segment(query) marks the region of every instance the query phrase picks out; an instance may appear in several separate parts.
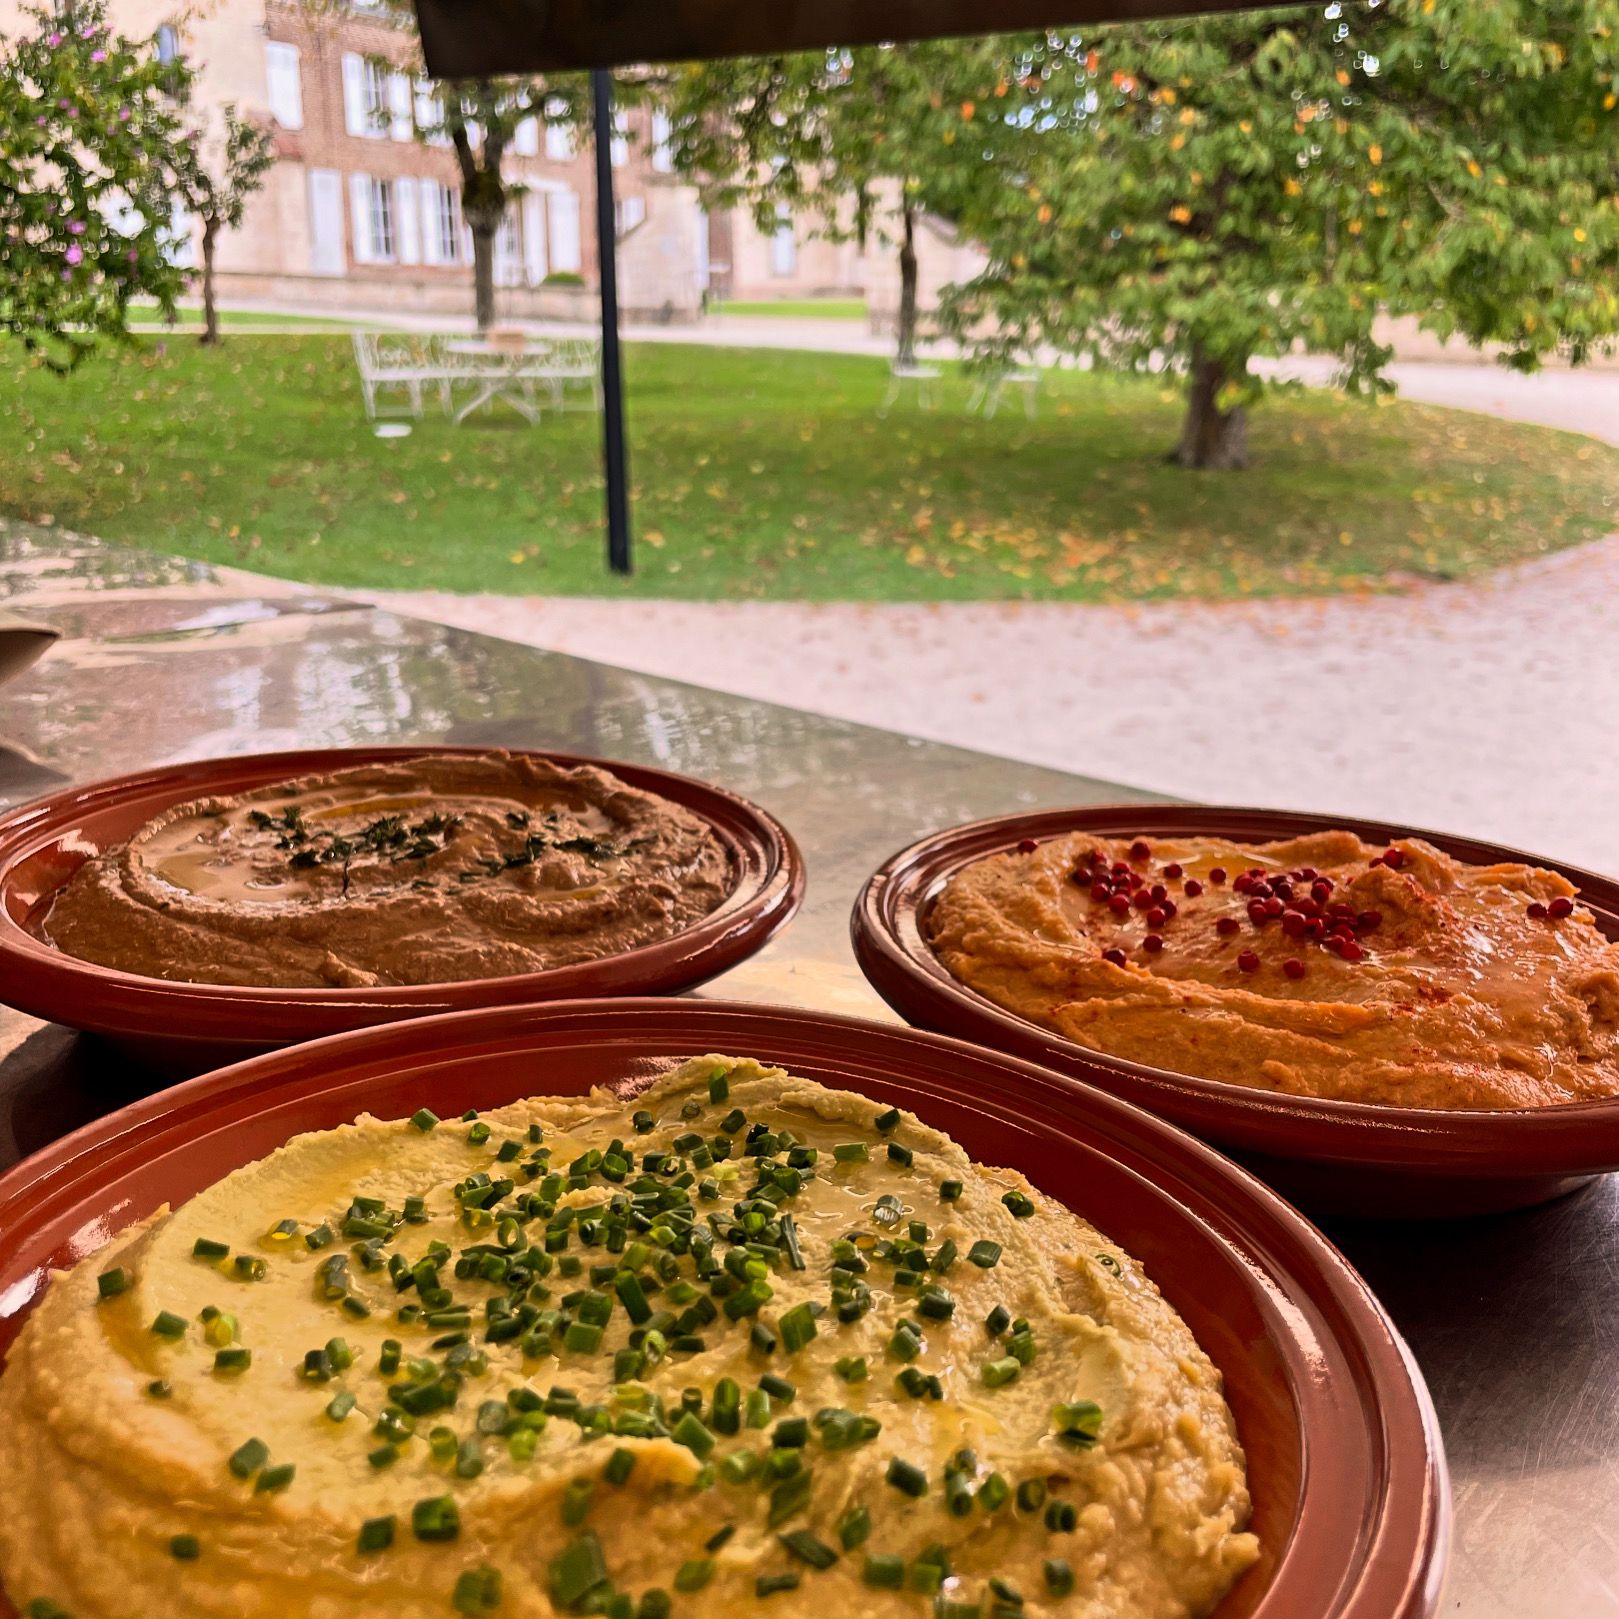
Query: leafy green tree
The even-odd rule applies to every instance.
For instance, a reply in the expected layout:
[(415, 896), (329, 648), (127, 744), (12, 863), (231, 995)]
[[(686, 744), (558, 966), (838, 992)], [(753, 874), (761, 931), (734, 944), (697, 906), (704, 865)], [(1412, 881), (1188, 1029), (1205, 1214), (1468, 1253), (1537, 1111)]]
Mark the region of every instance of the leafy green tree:
[(418, 102), (417, 138), (428, 142), (448, 140), (454, 149), (461, 180), (462, 214), (472, 238), (475, 316), (479, 330), (486, 331), (495, 319), (494, 264), (496, 239), (511, 203), (524, 191), (504, 170), (519, 124), (531, 117), (574, 125), (581, 119), (588, 100), (585, 84), (576, 76), (555, 83), (545, 80), (477, 80), (435, 84), (431, 96)]
[(1246, 462), (1246, 410), (1260, 391), (1249, 362), (1302, 346), (1340, 358), (1350, 388), (1378, 388), (1390, 352), (1372, 337), (1379, 310), (1411, 313), (1437, 334), (1506, 344), (1511, 363), (1529, 367), (1556, 349), (1578, 362), (1619, 328), (1615, 155), (1619, 150), (1619, 4), (1610, 0), (1392, 0), (1368, 8), (1334, 3), (1323, 8), (1107, 27), (1024, 43), (978, 88), (968, 138), (955, 142), (951, 205), (992, 256), (986, 272), (949, 301), (951, 323), (1001, 354), (1044, 340), (1109, 365), (1185, 373), (1188, 405), (1175, 459), (1185, 467), (1234, 468)]
[(670, 145), (677, 169), (697, 182), (710, 206), (747, 206), (768, 232), (784, 210), (813, 221), (818, 232), (831, 239), (868, 241), (874, 234), (898, 251), (900, 274), (896, 359), (912, 362), (918, 317), (916, 230), (920, 214), (934, 205), (935, 182), (960, 130), (959, 99), (951, 87), (978, 80), (993, 57), (993, 47), (979, 41), (945, 41), (903, 47), (881, 46), (691, 64), (669, 72), (657, 90), (671, 126)]
[(215, 152), (205, 153), (199, 144), (191, 144), (181, 184), (186, 204), (201, 222), (202, 270), (201, 281), (204, 317), (203, 345), (217, 344), (219, 337), (215, 292), (215, 264), (219, 233), (241, 226), (249, 199), (262, 187), (266, 173), (274, 161), (274, 143), (272, 133), (240, 115), (236, 106), (228, 103), (222, 108), (222, 130)]
[(29, 30), (0, 40), (0, 330), (15, 335), (52, 370), (68, 371), (92, 350), (98, 338), (126, 336), (129, 302), (148, 295), (170, 314), (188, 273), (173, 262), (171, 219), (186, 157), (181, 118), (190, 78), (182, 64), (161, 64), (153, 42), (129, 39), (110, 28), (102, 0), (81, 0), (56, 12), (39, 6), (25, 12)]

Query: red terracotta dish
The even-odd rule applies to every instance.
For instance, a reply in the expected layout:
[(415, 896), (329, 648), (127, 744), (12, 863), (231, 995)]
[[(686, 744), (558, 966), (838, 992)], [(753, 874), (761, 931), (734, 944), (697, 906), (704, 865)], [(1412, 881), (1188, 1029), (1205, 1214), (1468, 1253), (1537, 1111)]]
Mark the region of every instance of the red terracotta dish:
[[(1130, 1100), (1231, 1152), (1273, 1186), (1312, 1210), (1380, 1217), (1443, 1217), (1529, 1206), (1569, 1191), (1596, 1175), (1619, 1168), (1619, 1100), (1507, 1111), (1417, 1109), (1292, 1097), (1172, 1072), (1089, 1050), (998, 1006), (953, 978), (924, 938), (921, 925), (929, 907), (957, 870), (990, 853), (1080, 830), (1107, 836), (1219, 836), (1255, 843), (1341, 827), (1375, 844), (1415, 835), (1464, 861), (1550, 863), (1494, 844), (1351, 818), (1208, 806), (1123, 805), (1011, 815), (938, 832), (896, 854), (867, 881), (850, 919), (855, 953), (867, 978), (892, 1007), (913, 1024), (950, 1033), (1056, 1069)], [(1619, 938), (1619, 882), (1558, 864), (1609, 938)]]
[(720, 1003), (628, 998), (491, 1009), (353, 1033), (250, 1060), (136, 1103), (54, 1144), (0, 1178), (0, 1351), (11, 1341), (54, 1267), (67, 1266), (164, 1202), (175, 1204), (302, 1131), (331, 1128), (366, 1111), (388, 1118), (428, 1105), (444, 1117), (545, 1091), (574, 1094), (604, 1084), (627, 1093), (686, 1056), (714, 1050), (778, 1063), (802, 1076), (906, 1107), (950, 1134), (981, 1162), (1019, 1167), (1043, 1190), (1085, 1214), (1142, 1261), (1220, 1368), (1245, 1448), (1263, 1557), (1218, 1609), (1217, 1619), (1427, 1619), (1437, 1611), (1449, 1530), (1448, 1487), (1434, 1412), (1407, 1349), (1357, 1274), (1311, 1225), (1231, 1162), (1139, 1109), (1070, 1079), (945, 1038), (808, 1012)]
[(717, 910), (674, 937), (609, 957), (530, 974), (452, 983), (353, 990), (257, 989), (159, 980), (84, 962), (50, 946), (36, 928), (52, 897), (84, 860), (131, 836), (147, 820), (175, 803), (210, 795), (231, 795), (300, 776), (427, 755), (479, 753), (474, 748), (388, 747), (275, 753), (174, 765), (55, 793), (0, 816), (0, 999), (24, 1012), (111, 1038), (167, 1072), (191, 1073), (282, 1045), (404, 1018), (477, 1007), (596, 995), (674, 993), (708, 980), (757, 951), (797, 910), (804, 891), (803, 861), (790, 835), (773, 817), (746, 800), (704, 782), (652, 768), (555, 752), (535, 754), (562, 765), (597, 764), (634, 786), (659, 794), (708, 820), (731, 856), (735, 886)]

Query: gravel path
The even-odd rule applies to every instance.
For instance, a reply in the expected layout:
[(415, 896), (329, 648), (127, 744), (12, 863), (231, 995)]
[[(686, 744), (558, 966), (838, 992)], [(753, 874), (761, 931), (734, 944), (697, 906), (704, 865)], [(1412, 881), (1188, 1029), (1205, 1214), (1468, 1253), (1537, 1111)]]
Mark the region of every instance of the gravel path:
[(1374, 815), (1478, 835), (1619, 874), (1619, 536), (1467, 585), (1427, 585), (1395, 596), (1185, 606), (688, 604), (398, 593), (379, 598), (411, 613), (616, 664), (1192, 798)]

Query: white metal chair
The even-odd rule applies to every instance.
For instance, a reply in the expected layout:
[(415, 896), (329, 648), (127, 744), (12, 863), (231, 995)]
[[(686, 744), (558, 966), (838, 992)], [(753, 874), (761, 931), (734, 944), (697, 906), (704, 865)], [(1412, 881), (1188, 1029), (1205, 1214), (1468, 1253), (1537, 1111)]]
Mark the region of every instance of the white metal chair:
[(938, 367), (915, 362), (903, 363), (896, 360), (890, 363), (890, 381), (888, 390), (878, 411), (879, 416), (885, 416), (901, 396), (903, 390), (908, 385), (914, 388), (919, 408), (931, 411), (935, 402), (934, 385), (942, 374)]
[(367, 417), (375, 421), (379, 413), (379, 391), (386, 389), (404, 389), (407, 403), (391, 412), (397, 414), (402, 410), (414, 418), (422, 416), (424, 388), (436, 385), (442, 409), (451, 409), (451, 383), (460, 371), (448, 363), (442, 338), (430, 335), (356, 331), (351, 335)]
[(1040, 372), (1035, 367), (1014, 365), (1002, 369), (983, 372), (975, 382), (966, 405), (968, 415), (981, 410), (986, 419), (993, 418), (998, 409), (1004, 390), (1010, 386), (1021, 388), (1026, 419), (1036, 419)]
[[(526, 367), (524, 375), (545, 386), (556, 410), (602, 408), (600, 339), (582, 338), (553, 338), (544, 343), (531, 371)], [(574, 387), (579, 397), (577, 404), (568, 404), (568, 390)]]

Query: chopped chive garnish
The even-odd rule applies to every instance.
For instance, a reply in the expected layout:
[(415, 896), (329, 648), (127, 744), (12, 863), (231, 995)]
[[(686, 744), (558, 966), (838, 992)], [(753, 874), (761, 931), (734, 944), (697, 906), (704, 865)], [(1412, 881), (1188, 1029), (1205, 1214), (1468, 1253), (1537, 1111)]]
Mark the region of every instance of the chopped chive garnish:
[(247, 1479), (265, 1465), (270, 1455), (268, 1446), (259, 1438), (251, 1438), (239, 1447), (230, 1457), (227, 1464), (231, 1473), (239, 1479)]
[(1014, 1357), (1008, 1356), (984, 1362), (981, 1367), (981, 1378), (986, 1387), (994, 1388), (1001, 1387), (1014, 1381), (1021, 1370), (1020, 1364)]
[(230, 1248), (228, 1244), (200, 1237), (194, 1241), (192, 1253), (194, 1257), (209, 1259), (219, 1259), (229, 1256)]
[(903, 1589), (905, 1569), (904, 1559), (896, 1555), (884, 1554), (872, 1554), (865, 1559), (862, 1575), (864, 1583), (873, 1587), (885, 1589)]
[(1011, 1490), (1003, 1475), (998, 1472), (992, 1472), (980, 1486), (977, 1495), (978, 1502), (985, 1510), (996, 1511), (1010, 1498)]
[(163, 1310), (156, 1315), (149, 1329), (155, 1335), (171, 1339), (178, 1339), (185, 1335), (188, 1324), (184, 1318), (170, 1311)]
[(789, 1381), (773, 1374), (766, 1374), (759, 1379), (758, 1388), (772, 1398), (788, 1402), (793, 1400), (797, 1391), (795, 1385)]
[(1008, 1191), (1002, 1198), (1003, 1205), (1017, 1218), (1027, 1218), (1033, 1215), (1035, 1211), (1034, 1203), (1023, 1193), (1018, 1191)]
[(185, 1561), (193, 1561), (200, 1557), (201, 1547), (200, 1542), (196, 1536), (188, 1534), (180, 1534), (172, 1537), (169, 1542), (169, 1551), (175, 1559)]
[(805, 1347), (817, 1334), (815, 1318), (809, 1304), (805, 1302), (795, 1306), (782, 1315), (778, 1323), (778, 1329), (784, 1349), (790, 1354), (796, 1353)]
[(626, 1482), (635, 1466), (636, 1454), (632, 1449), (621, 1447), (613, 1451), (603, 1469), (603, 1475), (612, 1485), (621, 1486)]
[(1003, 1250), (1000, 1244), (987, 1240), (974, 1241), (967, 1255), (969, 1262), (981, 1269), (992, 1269), (997, 1265), (1001, 1257)]
[(901, 1115), (898, 1107), (892, 1107), (874, 1116), (872, 1123), (879, 1132), (886, 1133), (893, 1130), (900, 1122)]
[(844, 1381), (851, 1384), (865, 1381), (870, 1373), (865, 1356), (845, 1356), (835, 1362), (834, 1370), (837, 1376)]
[(431, 1132), (440, 1121), (438, 1116), (431, 1110), (424, 1106), (416, 1111), (410, 1118), (409, 1123), (419, 1131), (426, 1133)]
[(682, 1564), (676, 1573), (672, 1582), (676, 1591), (683, 1593), (691, 1593), (699, 1590), (708, 1583), (712, 1576), (714, 1564), (710, 1558), (688, 1560)]
[(366, 1553), (387, 1549), (394, 1543), (396, 1524), (396, 1515), (389, 1514), (365, 1520), (362, 1524), (357, 1536), (356, 1547), (359, 1552)]
[(1051, 1418), (1053, 1430), (1064, 1440), (1086, 1446), (1095, 1443), (1102, 1425), (1103, 1413), (1100, 1407), (1093, 1401), (1060, 1402), (1052, 1408)]
[(728, 1099), (730, 1089), (728, 1075), (722, 1070), (712, 1074), (708, 1081), (708, 1096), (711, 1103), (717, 1105)]
[(254, 1486), (255, 1493), (271, 1493), (283, 1491), (292, 1481), (296, 1473), (296, 1464), (286, 1463), (263, 1469), (259, 1474)]
[(563, 1495), (561, 1514), (563, 1523), (570, 1527), (576, 1527), (583, 1522), (588, 1513), (594, 1491), (594, 1481), (587, 1479), (573, 1479), (567, 1486)]
[(837, 1531), (842, 1548), (846, 1551), (852, 1550), (863, 1544), (870, 1537), (871, 1519), (868, 1509), (863, 1506), (854, 1506), (847, 1510), (838, 1521)]
[(1058, 1558), (1045, 1560), (1043, 1570), (1046, 1587), (1053, 1595), (1064, 1596), (1072, 1593), (1075, 1581), (1073, 1570), (1066, 1560)]
[(231, 1273), (237, 1280), (256, 1281), (263, 1280), (267, 1274), (268, 1268), (266, 1261), (256, 1256), (243, 1254), (236, 1256), (232, 1262)]
[(670, 1438), (689, 1449), (701, 1460), (705, 1460), (715, 1446), (715, 1436), (695, 1413), (688, 1411), (683, 1414), (670, 1431)]
[(107, 1300), (118, 1296), (126, 1292), (132, 1284), (133, 1278), (123, 1267), (115, 1267), (99, 1275), (97, 1279), (98, 1296), (100, 1300)]
[(219, 1348), (214, 1355), (213, 1369), (217, 1373), (228, 1375), (236, 1375), (246, 1370), (251, 1365), (252, 1351), (246, 1347)]
[(1016, 1501), (1019, 1509), (1028, 1512), (1040, 1511), (1046, 1499), (1046, 1486), (1043, 1480), (1036, 1478), (1021, 1481), (1016, 1490)]
[(812, 1491), (813, 1475), (807, 1467), (776, 1483), (771, 1492), (767, 1520), (768, 1527), (774, 1528), (805, 1508), (809, 1503)]
[(453, 1497), (446, 1495), (419, 1500), (412, 1508), (412, 1532), (418, 1540), (426, 1542), (447, 1542), (457, 1538), (460, 1531), (458, 1508)]
[(797, 1572), (786, 1572), (772, 1575), (761, 1575), (756, 1578), (755, 1587), (756, 1597), (763, 1598), (778, 1593), (798, 1589), (801, 1577)]
[(904, 1167), (910, 1167), (913, 1162), (913, 1152), (909, 1147), (892, 1141), (887, 1144), (886, 1153), (888, 1160)]
[(452, 1592), (451, 1607), (459, 1614), (473, 1616), (491, 1614), (500, 1609), (503, 1592), (503, 1580), (500, 1571), (486, 1564), (463, 1572), (458, 1577)]
[(673, 1607), (672, 1600), (668, 1593), (660, 1588), (653, 1587), (643, 1593), (635, 1614), (635, 1619), (670, 1619)]
[(964, 1185), (962, 1181), (955, 1179), (946, 1179), (939, 1184), (939, 1195), (942, 1201), (953, 1202), (960, 1200), (964, 1190)]
[(325, 1415), (334, 1422), (341, 1422), (351, 1413), (357, 1402), (356, 1397), (352, 1392), (343, 1391), (333, 1397), (325, 1408)]
[(166, 1379), (154, 1379), (146, 1385), (146, 1392), (150, 1397), (158, 1399), (166, 1399), (172, 1395), (172, 1385)]
[(1055, 1533), (1068, 1533), (1073, 1531), (1077, 1524), (1077, 1509), (1071, 1501), (1051, 1500), (1046, 1505), (1043, 1520), (1046, 1529)]
[(1009, 1311), (1002, 1305), (996, 1305), (985, 1319), (986, 1332), (992, 1337), (998, 1337), (1005, 1332), (1012, 1319)]
[(735, 1533), (735, 1524), (726, 1524), (713, 1534), (705, 1543), (705, 1550), (712, 1553), (719, 1550), (732, 1539)]
[(908, 1496), (918, 1498), (927, 1492), (928, 1484), (926, 1473), (920, 1468), (902, 1458), (894, 1457), (890, 1462), (885, 1475), (886, 1481)]
[(607, 1579), (607, 1571), (600, 1544), (594, 1532), (585, 1531), (552, 1560), (549, 1569), (551, 1594), (560, 1608), (570, 1609), (590, 1591)]
[(869, 1144), (863, 1141), (836, 1144), (833, 1149), (834, 1160), (839, 1163), (869, 1162), (870, 1157)]

